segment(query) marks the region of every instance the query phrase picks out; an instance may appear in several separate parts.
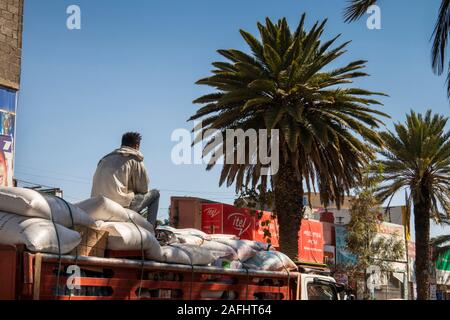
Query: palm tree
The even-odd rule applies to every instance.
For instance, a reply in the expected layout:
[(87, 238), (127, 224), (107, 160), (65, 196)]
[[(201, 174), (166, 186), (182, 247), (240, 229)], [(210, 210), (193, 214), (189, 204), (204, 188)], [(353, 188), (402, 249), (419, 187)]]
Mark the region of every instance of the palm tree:
[[(434, 30), (432, 37), (433, 37), (432, 56), (432, 64), (433, 70), (437, 75), (442, 75), (446, 67), (446, 63), (445, 59), (448, 41), (448, 37), (450, 30), (450, 0), (442, 0)], [(344, 12), (344, 17), (346, 22), (352, 22), (361, 18), (366, 12), (369, 7), (380, 2), (377, 0), (351, 0), (349, 5)], [(450, 68), (449, 70), (447, 80), (447, 91), (448, 97), (450, 100)]]
[(412, 111), (407, 117), (406, 125), (400, 123), (395, 125), (395, 132), (385, 132), (380, 133), (385, 143), (385, 150), (380, 152), (384, 159), (379, 161), (385, 170), (383, 174), (385, 183), (379, 190), (378, 196), (382, 202), (404, 188), (408, 188), (414, 207), (416, 242), (416, 270), (418, 299), (427, 299), (429, 295), (429, 277), (428, 268), (430, 261), (430, 219), (433, 218), (438, 222), (442, 221), (450, 216), (450, 131), (445, 132), (445, 127), (448, 119), (438, 115), (433, 115), (429, 109), (424, 117)]
[[(335, 69), (325, 70), (328, 65), (344, 53), (349, 42), (331, 48), (339, 36), (322, 43), (320, 39), (327, 21), (316, 22), (310, 30), (304, 30), (305, 16), (304, 14), (295, 32), (291, 32), (285, 18), (275, 24), (267, 17), (265, 25), (258, 23), (261, 41), (242, 29), (241, 35), (250, 47), (252, 55), (233, 49), (217, 51), (229, 62), (214, 62), (213, 75), (196, 83), (215, 88), (215, 92), (199, 97), (194, 103), (203, 105), (190, 120), (202, 119), (203, 127), (194, 129), (198, 134), (194, 144), (206, 139), (205, 154), (230, 155), (237, 159), (237, 150), (243, 145), (236, 142), (231, 147), (210, 137), (202, 136), (209, 129), (219, 130), (224, 137), (227, 129), (256, 129), (279, 130), (280, 163), (278, 172), (269, 178), (261, 172), (269, 166), (260, 161), (257, 147), (245, 160), (243, 164), (224, 163), (219, 184), (235, 185), (238, 193), (244, 186), (272, 188), (274, 196), (274, 210), (277, 215), (280, 228), (281, 249), (295, 259), (298, 253), (298, 234), (303, 213), (303, 202), (304, 188), (310, 191), (317, 186), (324, 203), (335, 202), (340, 206), (344, 195), (361, 178), (360, 169), (373, 154), (370, 143), (380, 146), (382, 142), (375, 129), (381, 122), (374, 116), (386, 114), (370, 108), (371, 104), (381, 104), (370, 97), (378, 93), (348, 86), (344, 88), (336, 85), (353, 83), (352, 79), (368, 75), (360, 71), (367, 61), (359, 60)], [(270, 142), (259, 137), (257, 146)], [(210, 169), (217, 163), (213, 161), (206, 169)], [(246, 149), (252, 150), (244, 141)]]

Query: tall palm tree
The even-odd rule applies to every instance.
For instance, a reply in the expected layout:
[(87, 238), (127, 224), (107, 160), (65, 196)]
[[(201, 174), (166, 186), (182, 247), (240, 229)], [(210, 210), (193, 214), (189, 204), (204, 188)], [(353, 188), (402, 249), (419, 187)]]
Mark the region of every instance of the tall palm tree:
[(423, 116), (412, 111), (408, 116), (406, 124), (395, 124), (395, 132), (385, 132), (380, 133), (385, 143), (385, 150), (380, 152), (384, 158), (380, 162), (384, 169), (384, 179), (385, 183), (380, 189), (378, 195), (383, 202), (401, 189), (408, 188), (414, 207), (415, 232), (416, 236), (416, 271), (418, 299), (428, 299), (429, 295), (428, 287), (429, 283), (430, 243), (430, 219), (434, 219), (438, 222), (450, 217), (450, 131), (445, 132), (445, 127), (448, 119), (438, 115), (432, 115), (431, 109)]
[[(433, 37), (432, 56), (432, 64), (433, 70), (436, 74), (441, 75), (444, 73), (446, 66), (446, 60), (445, 62), (448, 41), (448, 37), (450, 30), (450, 0), (442, 0), (434, 30), (432, 37)], [(377, 4), (380, 0), (350, 0), (350, 3), (344, 13), (345, 22), (352, 22), (360, 19), (371, 5)], [(447, 79), (447, 91), (448, 97), (450, 100), (450, 70), (449, 68)]]
[[(242, 29), (241, 35), (250, 47), (252, 55), (233, 49), (217, 51), (229, 62), (213, 62), (213, 75), (196, 83), (215, 88), (215, 92), (199, 97), (194, 103), (203, 105), (190, 120), (202, 119), (204, 127), (195, 129), (198, 133), (195, 143), (206, 140), (205, 154), (230, 155), (236, 160), (238, 148), (244, 143), (247, 149), (251, 150), (246, 142), (235, 142), (228, 150), (225, 143), (217, 142), (214, 138), (202, 136), (209, 129), (219, 130), (225, 137), (227, 129), (258, 129), (279, 130), (280, 163), (278, 172), (269, 178), (260, 171), (269, 167), (261, 162), (256, 148), (243, 164), (224, 163), (220, 179), (220, 185), (226, 182), (228, 187), (235, 183), (238, 192), (245, 186), (272, 188), (274, 196), (274, 210), (278, 217), (281, 249), (294, 259), (298, 256), (298, 234), (303, 213), (303, 195), (317, 186), (323, 203), (336, 202), (338, 206), (342, 203), (344, 194), (361, 178), (360, 169), (373, 154), (370, 144), (381, 145), (382, 141), (375, 130), (381, 122), (375, 115), (387, 116), (382, 112), (369, 108), (373, 104), (381, 104), (370, 97), (378, 93), (348, 86), (354, 78), (366, 76), (361, 70), (365, 67), (365, 61), (359, 60), (342, 67), (326, 70), (329, 64), (345, 53), (344, 49), (349, 41), (332, 48), (339, 36), (322, 43), (320, 39), (327, 21), (316, 22), (310, 30), (305, 30), (305, 14), (295, 31), (291, 32), (285, 18), (275, 24), (267, 17), (265, 25), (258, 23), (261, 41)], [(270, 144), (268, 140), (258, 137), (258, 146)], [(214, 162), (207, 166), (208, 171), (214, 166)], [(347, 87), (338, 87), (344, 83)]]

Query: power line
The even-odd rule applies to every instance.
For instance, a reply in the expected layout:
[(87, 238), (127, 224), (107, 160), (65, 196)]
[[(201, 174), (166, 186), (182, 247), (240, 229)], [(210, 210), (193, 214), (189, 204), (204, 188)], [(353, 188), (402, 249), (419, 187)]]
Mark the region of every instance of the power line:
[(39, 184), (32, 182), (27, 181), (19, 179), (15, 179), (16, 181), (35, 186), (40, 186), (45, 188), (49, 188), (50, 189), (55, 187), (45, 185), (43, 184)]
[(43, 171), (54, 174), (64, 176), (75, 179), (85, 181), (90, 181), (90, 178), (73, 175), (57, 171), (40, 168), (33, 167), (29, 166), (19, 165), (16, 164), (16, 167), (22, 168), (28, 170), (39, 171)]
[(220, 191), (216, 192), (206, 191), (198, 191), (180, 190), (164, 189), (160, 189), (161, 191), (174, 192), (181, 193), (185, 192), (192, 193), (211, 194), (229, 194), (232, 192)]
[[(91, 184), (91, 180), (89, 178), (72, 175), (65, 173), (60, 172), (51, 170), (32, 167), (30, 166), (16, 165), (16, 167), (22, 168), (26, 170), (44, 171), (67, 177), (72, 178), (72, 179), (61, 178), (48, 175), (41, 175), (33, 173), (29, 173), (18, 171), (15, 172), (25, 175), (38, 177), (60, 181), (72, 182), (82, 184)], [(164, 189), (160, 189), (161, 191), (181, 193), (200, 194), (220, 195), (221, 194), (229, 194), (232, 192), (224, 191), (218, 191), (214, 192), (212, 191), (192, 190), (184, 190)], [(224, 199), (230, 199), (229, 197)]]
[(90, 182), (84, 181), (76, 181), (78, 180), (60, 178), (44, 175), (32, 174), (19, 171), (16, 170), (16, 173), (23, 175), (34, 177), (49, 179), (59, 181), (69, 182), (87, 185), (90, 185)]

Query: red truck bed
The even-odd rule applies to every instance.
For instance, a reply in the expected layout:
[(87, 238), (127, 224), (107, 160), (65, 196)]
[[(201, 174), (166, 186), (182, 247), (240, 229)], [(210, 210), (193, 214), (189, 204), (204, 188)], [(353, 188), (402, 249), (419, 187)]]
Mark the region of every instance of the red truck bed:
[[(299, 274), (295, 272), (271, 272), (247, 270), (233, 270), (210, 267), (201, 267), (156, 263), (156, 262), (109, 258), (80, 257), (43, 254), (35, 254), (25, 251), (21, 246), (0, 246), (0, 300), (122, 300), (154, 299), (201, 300), (219, 299), (254, 300), (262, 299), (277, 300), (295, 300), (298, 295), (297, 281)], [(78, 283), (79, 287), (71, 291), (66, 285), (71, 274), (66, 273), (68, 266), (81, 271)]]

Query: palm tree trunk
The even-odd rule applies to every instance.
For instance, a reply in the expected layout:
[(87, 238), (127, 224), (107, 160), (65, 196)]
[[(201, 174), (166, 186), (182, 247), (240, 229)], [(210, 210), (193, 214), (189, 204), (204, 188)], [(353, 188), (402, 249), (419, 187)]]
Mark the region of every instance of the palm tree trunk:
[(429, 191), (422, 188), (421, 198), (414, 201), (414, 214), (416, 241), (416, 262), (415, 260), (416, 268), (417, 292), (418, 300), (429, 300), (429, 283), (430, 277), (429, 273), (430, 253), (430, 220), (431, 200)]
[(280, 250), (296, 262), (298, 259), (298, 249), (299, 232), (303, 215), (303, 196), (304, 192), (302, 184), (302, 178), (298, 179), (295, 173), (295, 169), (289, 161), (286, 164), (281, 158), (279, 171), (275, 180), (275, 186), (274, 190), (275, 200), (275, 210), (279, 224), (279, 234)]

